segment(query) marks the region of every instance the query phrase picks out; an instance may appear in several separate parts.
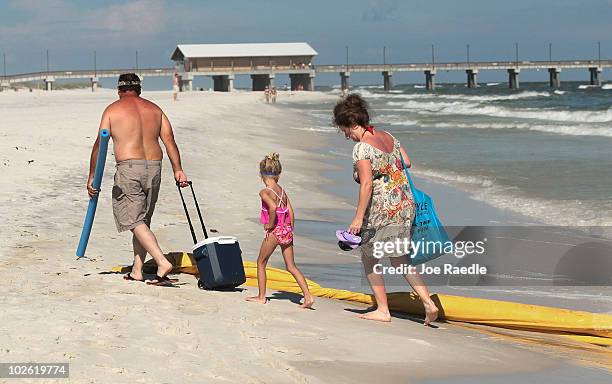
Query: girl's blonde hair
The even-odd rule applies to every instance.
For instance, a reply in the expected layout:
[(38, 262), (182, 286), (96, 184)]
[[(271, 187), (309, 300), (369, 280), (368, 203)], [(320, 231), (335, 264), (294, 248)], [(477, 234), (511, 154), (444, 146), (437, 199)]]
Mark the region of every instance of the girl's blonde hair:
[(271, 177), (277, 179), (280, 175), (282, 171), (282, 167), (280, 162), (278, 153), (274, 152), (267, 155), (265, 157), (259, 164), (260, 170), (260, 175), (263, 177)]

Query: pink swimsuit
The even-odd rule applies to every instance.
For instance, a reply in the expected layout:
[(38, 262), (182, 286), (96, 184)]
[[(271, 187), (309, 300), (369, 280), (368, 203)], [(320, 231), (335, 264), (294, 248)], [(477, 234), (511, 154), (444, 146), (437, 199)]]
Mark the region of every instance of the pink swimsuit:
[[(276, 222), (274, 228), (266, 231), (266, 239), (270, 233), (275, 237), (279, 244), (285, 245), (293, 243), (293, 230), (291, 226), (291, 219), (289, 209), (283, 201), (284, 191), (281, 187), (281, 193), (280, 197), (272, 188), (265, 187), (274, 193), (279, 200), (278, 200), (276, 212)], [(262, 202), (260, 220), (260, 224), (268, 224), (270, 221), (269, 213), (267, 207), (263, 201)]]

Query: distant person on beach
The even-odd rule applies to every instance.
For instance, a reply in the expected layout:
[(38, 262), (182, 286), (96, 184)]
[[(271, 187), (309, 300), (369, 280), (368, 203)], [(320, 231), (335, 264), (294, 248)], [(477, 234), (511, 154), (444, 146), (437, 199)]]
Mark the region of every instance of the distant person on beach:
[(277, 90), (276, 87), (272, 87), (271, 92), (271, 101), (274, 105), (276, 102), (277, 94)]
[(309, 290), (304, 276), (294, 263), (293, 237), (293, 231), (295, 220), (294, 211), (290, 201), (285, 191), (278, 183), (282, 168), (278, 153), (273, 153), (266, 156), (259, 164), (261, 178), (265, 186), (259, 193), (261, 200), (261, 213), (260, 222), (264, 225), (265, 236), (260, 249), (257, 261), (258, 296), (248, 297), (246, 301), (258, 302), (264, 304), (268, 302), (266, 295), (266, 267), (269, 259), (276, 248), (280, 245), (286, 268), (293, 276), (303, 292), (304, 300), (300, 308), (310, 308), (314, 303), (314, 299)]
[[(386, 131), (379, 131), (370, 125), (368, 106), (365, 100), (356, 94), (350, 94), (335, 105), (334, 112), (334, 124), (340, 128), (346, 138), (357, 142), (353, 149), (353, 179), (360, 184), (356, 213), (348, 229), (350, 233), (361, 236), (362, 241), (359, 247), (364, 270), (375, 297), (377, 306), (375, 310), (358, 316), (364, 319), (387, 322), (391, 320), (383, 276), (374, 272), (374, 266), (381, 261), (374, 256), (373, 247), (376, 242), (393, 242), (411, 238), (411, 227), (415, 214), (414, 200), (401, 161), (401, 155), (410, 168), (410, 159), (398, 140)], [(423, 302), (425, 310), (425, 325), (429, 324), (438, 317), (438, 309), (430, 297), (427, 287), (419, 274), (415, 271), (406, 274), (405, 278)], [(411, 265), (408, 255), (390, 252), (386, 254), (394, 267)]]
[(173, 101), (177, 101), (179, 91), (180, 91), (179, 81), (179, 77), (178, 73), (174, 73), (172, 82), (173, 86)]
[(264, 94), (266, 102), (266, 103), (270, 103), (270, 87), (268, 86), (266, 86), (264, 90)]
[[(149, 228), (160, 188), (163, 153), (159, 143), (160, 138), (164, 144), (173, 169), (176, 182), (182, 187), (188, 186), (187, 179), (181, 165), (181, 159), (170, 122), (162, 110), (152, 102), (140, 97), (141, 90), (140, 79), (136, 74), (130, 73), (120, 75), (118, 83), (118, 100), (109, 105), (102, 114), (100, 129), (109, 129), (113, 142), (116, 161), (116, 170), (112, 192), (112, 203), (115, 222), (119, 232), (129, 230), (134, 234), (132, 239), (134, 256), (132, 271), (123, 277), (128, 281), (144, 281), (142, 269), (147, 253), (152, 256), (157, 265), (157, 273), (155, 279), (146, 282), (155, 285), (169, 285), (173, 282), (166, 276), (174, 267), (165, 257), (154, 234)], [(90, 161), (90, 168), (87, 188), (90, 198), (99, 192), (92, 185), (99, 147), (99, 134), (93, 146)]]

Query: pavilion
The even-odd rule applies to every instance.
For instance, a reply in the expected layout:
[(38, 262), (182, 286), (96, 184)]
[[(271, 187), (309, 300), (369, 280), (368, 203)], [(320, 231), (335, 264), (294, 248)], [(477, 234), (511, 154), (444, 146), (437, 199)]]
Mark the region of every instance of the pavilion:
[(289, 74), (292, 89), (313, 90), (315, 73), (312, 66), (312, 62), (317, 53), (308, 43), (252, 43), (230, 44), (179, 44), (170, 58), (175, 62), (177, 70), (182, 76), (182, 88), (192, 89), (193, 76), (212, 76), (215, 91), (232, 91), (235, 75), (250, 75), (252, 80), (252, 90), (257, 91), (264, 90), (266, 86), (274, 86), (275, 74)]

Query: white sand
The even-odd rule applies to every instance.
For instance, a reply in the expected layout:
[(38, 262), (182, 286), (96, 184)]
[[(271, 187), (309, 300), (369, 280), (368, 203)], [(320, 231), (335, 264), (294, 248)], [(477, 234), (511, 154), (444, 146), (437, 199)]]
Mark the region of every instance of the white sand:
[[(87, 204), (85, 184), (89, 154), (103, 107), (117, 97), (113, 92), (64, 91), (0, 93), (0, 215), (1, 219), (0, 254), (2, 322), (0, 326), (0, 362), (71, 362), (71, 383), (191, 383), (384, 382), (412, 382), (427, 378), (448, 378), (460, 375), (542, 372), (562, 365), (574, 367), (563, 354), (541, 353), (538, 346), (510, 343), (497, 336), (442, 323), (438, 329), (426, 328), (413, 319), (396, 319), (389, 325), (358, 320), (350, 310), (358, 306), (318, 298), (315, 311), (299, 310), (294, 302), (298, 296), (270, 292), (274, 299), (266, 306), (243, 302), (249, 292), (222, 293), (197, 290), (194, 277), (181, 275), (180, 288), (164, 288), (124, 282), (119, 275), (103, 273), (116, 264), (131, 264), (131, 236), (116, 232), (109, 202), (114, 160), (110, 150), (98, 210), (87, 254), (90, 260), (75, 260), (74, 254)], [(246, 259), (255, 260), (263, 232), (257, 222), (259, 212), (257, 163), (268, 151), (280, 152), (284, 170), (281, 182), (288, 190), (300, 219), (320, 219), (308, 212), (347, 205), (319, 189), (319, 173), (329, 166), (327, 156), (316, 149), (323, 144), (315, 132), (289, 129), (309, 126), (300, 114), (263, 103), (261, 94), (247, 93), (222, 94), (202, 93), (181, 94), (180, 102), (172, 103), (170, 92), (144, 94), (164, 108), (174, 126), (187, 175), (193, 180), (209, 228), (238, 236)], [(167, 159), (161, 195), (152, 225), (164, 251), (191, 250), (191, 240)], [(297, 228), (297, 263), (325, 263), (325, 255), (338, 251), (322, 249), (318, 242), (301, 237)], [(314, 93), (301, 93), (292, 97), (303, 101), (332, 97)]]

